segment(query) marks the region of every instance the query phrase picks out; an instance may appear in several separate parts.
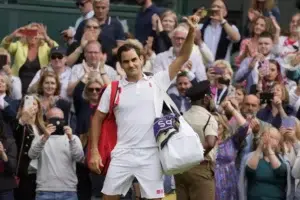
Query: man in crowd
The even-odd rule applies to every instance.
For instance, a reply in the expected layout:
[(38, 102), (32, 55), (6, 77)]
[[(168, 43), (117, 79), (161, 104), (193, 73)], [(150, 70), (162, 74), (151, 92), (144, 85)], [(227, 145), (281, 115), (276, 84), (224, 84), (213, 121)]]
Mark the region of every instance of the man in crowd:
[(49, 71), (53, 71), (58, 75), (61, 85), (61, 87), (60, 96), (65, 99), (69, 99), (67, 92), (68, 83), (71, 75), (71, 68), (67, 66), (66, 65), (66, 49), (62, 47), (55, 47), (51, 49), (50, 54), (50, 66), (42, 69), (37, 72), (30, 84), (29, 87), (28, 91), (32, 92), (36, 91), (38, 82), (40, 78), (42, 73), (48, 70)]
[[(100, 25), (101, 31), (100, 35), (98, 39), (101, 43), (103, 50), (107, 55), (107, 63), (112, 66), (115, 66), (114, 57), (116, 55), (118, 47), (121, 45), (123, 40), (125, 40), (125, 34), (122, 26), (120, 22), (116, 19), (109, 16), (110, 0), (94, 0), (93, 2), (94, 16), (98, 21)], [(84, 31), (85, 21), (84, 21), (82, 22), (81, 22), (77, 30), (75, 37), (74, 37), (76, 41), (81, 41)]]
[[(156, 73), (162, 71), (167, 70), (169, 66), (176, 58), (178, 56), (185, 41), (188, 33), (188, 29), (185, 25), (180, 25), (176, 28), (175, 28), (171, 34), (172, 47), (169, 50), (162, 53), (158, 54), (153, 64), (153, 72)], [(196, 77), (198, 81), (206, 80), (207, 79), (205, 67), (203, 63), (202, 58), (199, 54), (194, 51), (193, 51), (189, 59), (189, 60), (192, 64), (191, 72), (195, 73)]]
[(143, 44), (145, 44), (146, 41), (151, 34), (152, 30), (152, 16), (155, 14), (160, 14), (160, 9), (153, 4), (152, 1), (153, 0), (136, 0), (139, 5), (141, 6), (141, 10), (137, 14), (135, 26), (135, 37)]
[(236, 82), (242, 82), (246, 80), (247, 82), (246, 89), (248, 93), (251, 91), (251, 86), (257, 84), (258, 82), (259, 75), (258, 68), (259, 65), (262, 61), (267, 60), (273, 59), (276, 57), (275, 56), (272, 52), (272, 50), (274, 46), (274, 39), (272, 33), (265, 32), (260, 35), (258, 42), (258, 53), (252, 58), (253, 57), (248, 57), (243, 60), (236, 74), (235, 78)]
[(227, 6), (223, 0), (213, 0), (211, 7), (212, 11), (212, 16), (211, 14), (210, 19), (203, 24), (200, 24), (200, 28), (202, 33), (202, 38), (212, 52), (215, 58), (215, 60), (224, 59), (230, 62), (230, 59), (233, 42), (238, 42), (241, 37), (238, 30), (236, 26), (230, 25), (226, 19), (225, 19), (228, 13)]
[(76, 0), (76, 5), (79, 9), (82, 15), (77, 19), (74, 27), (70, 27), (62, 32), (62, 34), (64, 38), (68, 43), (69, 44), (73, 41), (73, 37), (75, 36), (77, 28), (78, 28), (81, 22), (88, 19), (93, 17), (94, 16), (93, 5), (93, 0)]
[[(126, 194), (129, 189), (134, 178), (136, 178), (140, 184), (141, 196), (148, 199), (159, 199), (164, 196), (162, 171), (159, 159), (158, 150), (153, 131), (153, 124), (155, 117), (156, 106), (163, 106), (163, 99), (155, 92), (154, 88), (157, 84), (162, 90), (166, 91), (170, 84), (170, 81), (175, 78), (184, 63), (187, 62), (192, 51), (195, 34), (195, 27), (199, 20), (198, 16), (193, 16), (186, 19), (189, 26), (189, 32), (184, 44), (178, 56), (170, 65), (168, 70), (156, 74), (151, 78), (144, 76), (142, 71), (143, 61), (139, 50), (134, 46), (127, 44), (120, 47), (118, 51), (118, 59), (127, 76), (127, 78), (121, 80), (119, 84), (121, 91), (119, 94), (119, 102), (113, 111), (116, 118), (116, 123), (118, 128), (117, 136), (118, 140), (113, 152), (112, 160), (111, 160), (102, 191), (106, 200), (118, 200), (122, 194)], [(92, 120), (91, 137), (91, 158), (89, 164), (91, 170), (97, 173), (101, 173), (99, 167), (102, 163), (98, 148), (98, 141), (102, 123), (109, 111), (109, 107), (111, 88), (109, 85), (104, 92), (100, 101), (99, 106)], [(154, 95), (158, 98), (154, 100)], [(139, 116), (143, 113), (143, 117)]]
[(48, 111), (46, 116), (49, 123), (43, 135), (36, 137), (32, 144), (28, 154), (31, 159), (38, 159), (37, 174), (37, 180), (36, 199), (39, 200), (53, 199), (62, 200), (73, 200), (77, 199), (77, 189), (76, 162), (83, 162), (84, 158), (84, 152), (79, 138), (72, 134), (72, 130), (69, 126), (65, 126), (64, 115), (60, 109), (56, 108), (53, 108)]
[[(97, 70), (99, 70), (100, 65), (104, 63), (107, 55), (102, 52), (102, 47), (100, 43), (96, 41), (91, 41), (85, 46), (84, 51), (84, 56), (87, 60), (84, 60), (82, 64), (78, 64), (74, 66), (73, 66), (71, 74), (69, 81), (68, 89), (67, 91), (69, 96), (72, 96), (73, 92), (74, 89), (80, 80), (90, 73), (101, 73)], [(111, 80), (115, 80), (117, 76), (117, 72), (111, 67), (107, 65), (104, 65), (104, 69), (110, 79)]]
[[(186, 98), (186, 92), (192, 85), (191, 80), (189, 77), (188, 73), (191, 73), (193, 76), (193, 73), (189, 72), (183, 72), (179, 74), (178, 73), (176, 80), (176, 86), (178, 93), (178, 95), (174, 93), (170, 94), (171, 99), (172, 99), (178, 108), (181, 113), (183, 113), (190, 109), (191, 105), (190, 100), (187, 96)], [(194, 84), (197, 83), (197, 82), (194, 78), (192, 81)]]

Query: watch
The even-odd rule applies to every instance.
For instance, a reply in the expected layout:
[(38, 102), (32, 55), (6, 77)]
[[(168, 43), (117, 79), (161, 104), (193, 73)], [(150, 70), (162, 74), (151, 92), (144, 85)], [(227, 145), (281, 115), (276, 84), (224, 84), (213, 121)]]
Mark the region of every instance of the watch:
[(224, 26), (227, 22), (226, 18), (225, 20), (224, 18), (221, 22), (221, 26)]

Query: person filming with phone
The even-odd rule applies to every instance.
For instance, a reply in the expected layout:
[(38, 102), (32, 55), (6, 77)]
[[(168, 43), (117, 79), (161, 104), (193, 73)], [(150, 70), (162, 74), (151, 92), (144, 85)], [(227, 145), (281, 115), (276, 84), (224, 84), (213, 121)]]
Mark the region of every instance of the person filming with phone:
[(15, 173), (19, 180), (19, 184), (15, 191), (15, 199), (18, 200), (35, 200), (36, 178), (36, 164), (28, 156), (28, 152), (33, 141), (35, 137), (37, 137), (45, 132), (45, 129), (42, 110), (41, 103), (37, 96), (31, 95), (26, 95), (22, 100), (18, 111), (16, 120), (14, 128), (14, 139), (15, 137), (18, 153), (18, 161), (16, 171)]
[(31, 24), (19, 28), (9, 35), (2, 40), (1, 44), (14, 58), (14, 63), (12, 67), (12, 74), (20, 77), (22, 84), (22, 95), (26, 94), (28, 86), (36, 73), (39, 69), (43, 67), (48, 65), (49, 61), (49, 57), (50, 49), (55, 46), (59, 45), (49, 37), (47, 33), (47, 28), (43, 24), (33, 23), (29, 23)]
[(36, 200), (56, 199), (59, 200), (77, 200), (77, 189), (76, 162), (83, 162), (84, 158), (84, 152), (79, 138), (72, 134), (72, 129), (65, 124), (63, 112), (57, 108), (51, 108), (46, 115), (48, 124), (45, 133), (34, 139), (28, 154), (31, 159), (38, 159), (37, 179)]
[[(274, 46), (274, 38), (272, 34), (268, 32), (265, 32), (260, 35), (258, 42), (258, 53), (252, 58), (253, 57), (248, 57), (243, 60), (235, 76), (235, 80), (238, 84), (246, 80), (246, 89), (248, 93), (256, 93), (256, 90), (255, 92), (251, 92), (251, 87), (256, 84), (258, 83), (259, 77), (259, 68), (261, 68), (266, 60), (274, 59), (277, 57), (273, 54), (272, 50)], [(282, 71), (280, 70), (279, 74)]]
[(220, 59), (224, 59), (229, 62), (230, 62), (231, 51), (233, 43), (239, 41), (241, 37), (239, 31), (236, 26), (230, 24), (226, 19), (228, 12), (227, 7), (224, 1), (220, 0), (213, 0), (210, 11), (211, 11), (210, 19), (200, 25), (202, 39), (207, 45), (212, 52), (216, 60)]

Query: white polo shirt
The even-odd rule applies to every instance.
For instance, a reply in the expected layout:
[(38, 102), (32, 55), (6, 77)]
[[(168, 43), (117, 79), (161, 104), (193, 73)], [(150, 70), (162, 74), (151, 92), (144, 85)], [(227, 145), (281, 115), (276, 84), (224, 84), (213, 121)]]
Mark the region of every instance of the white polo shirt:
[[(154, 82), (166, 91), (170, 84), (170, 79), (168, 71), (164, 71), (156, 74), (152, 77), (144, 76), (142, 79), (135, 83), (129, 82), (125, 79), (120, 80), (119, 85), (121, 88), (119, 99), (119, 103), (114, 110), (116, 121), (118, 127), (117, 136), (117, 144), (115, 148), (146, 148), (157, 147), (153, 130), (153, 125), (155, 117), (154, 96), (154, 86), (152, 82)], [(98, 108), (99, 112), (108, 113), (109, 111), (111, 85), (109, 85), (102, 95)]]

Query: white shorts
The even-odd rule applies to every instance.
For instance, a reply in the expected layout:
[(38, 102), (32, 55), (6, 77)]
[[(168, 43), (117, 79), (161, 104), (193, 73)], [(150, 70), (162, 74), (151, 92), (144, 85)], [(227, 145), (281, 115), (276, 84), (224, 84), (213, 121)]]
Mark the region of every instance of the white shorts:
[(106, 195), (126, 195), (131, 186), (135, 177), (137, 179), (140, 185), (141, 194), (142, 198), (152, 199), (157, 198), (163, 198), (164, 196), (163, 178), (162, 169), (157, 148), (151, 148), (143, 149), (114, 149), (111, 155), (111, 160), (109, 168), (105, 179), (103, 188), (102, 193)]

